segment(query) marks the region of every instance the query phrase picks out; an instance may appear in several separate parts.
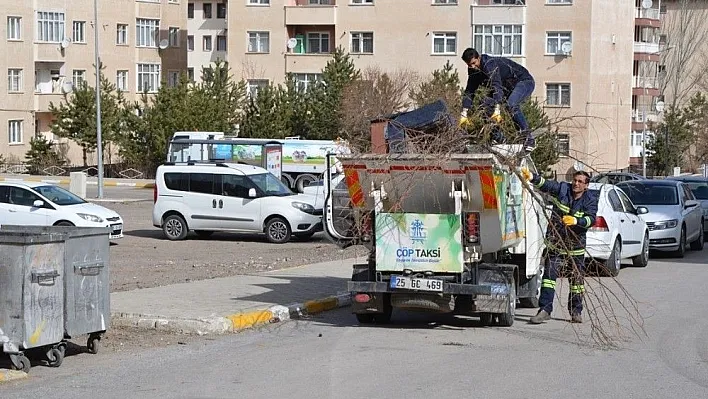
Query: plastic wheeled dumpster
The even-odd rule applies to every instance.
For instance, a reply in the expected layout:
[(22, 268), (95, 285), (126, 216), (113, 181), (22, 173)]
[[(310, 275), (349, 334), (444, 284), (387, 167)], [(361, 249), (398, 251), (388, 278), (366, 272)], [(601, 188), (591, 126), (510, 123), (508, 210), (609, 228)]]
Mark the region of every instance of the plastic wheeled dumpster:
[[(45, 236), (59, 237), (63, 248), (61, 259), (61, 281), (63, 285), (63, 339), (71, 339), (80, 335), (88, 334), (87, 348), (90, 353), (98, 353), (100, 340), (110, 324), (109, 236), (110, 228), (68, 227), (59, 227), (22, 226), (2, 225), (0, 229), (0, 240), (5, 236), (19, 234), (38, 237)], [(63, 357), (63, 344), (60, 349), (59, 365)], [(48, 353), (47, 357), (52, 365), (52, 353)]]
[(64, 356), (64, 283), (63, 279), (64, 235), (51, 233), (43, 234), (16, 231), (0, 233), (0, 340), (3, 345), (3, 351), (9, 355), (14, 368), (26, 371), (30, 370), (30, 362), (23, 351), (34, 348), (45, 348), (50, 365), (59, 366)]

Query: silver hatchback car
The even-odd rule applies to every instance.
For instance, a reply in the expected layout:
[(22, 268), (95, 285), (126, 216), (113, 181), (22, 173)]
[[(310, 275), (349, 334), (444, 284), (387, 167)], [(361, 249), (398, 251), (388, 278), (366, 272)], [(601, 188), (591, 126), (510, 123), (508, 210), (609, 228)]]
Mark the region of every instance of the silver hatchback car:
[(679, 257), (683, 257), (689, 242), (692, 250), (702, 250), (704, 245), (704, 233), (703, 226), (704, 220), (703, 211), (694, 195), (687, 185), (677, 180), (638, 180), (622, 182), (617, 184), (630, 198), (635, 205), (645, 207), (650, 211), (642, 216), (649, 229), (650, 249), (655, 250), (672, 252)]

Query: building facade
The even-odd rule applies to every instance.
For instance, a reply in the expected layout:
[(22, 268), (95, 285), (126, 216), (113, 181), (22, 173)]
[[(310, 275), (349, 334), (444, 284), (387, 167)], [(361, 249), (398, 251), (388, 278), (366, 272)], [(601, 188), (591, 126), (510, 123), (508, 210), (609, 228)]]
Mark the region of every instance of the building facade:
[[(32, 136), (41, 135), (58, 143), (64, 143), (70, 163), (77, 164), (82, 160), (81, 150), (73, 143), (56, 137), (51, 133), (50, 126), (53, 116), (49, 111), (50, 103), (58, 103), (77, 85), (85, 81), (91, 86), (95, 86), (94, 17), (93, 0), (34, 0), (5, 2), (0, 9), (0, 37), (4, 50), (0, 56), (0, 70), (7, 75), (7, 85), (0, 90), (0, 126), (5, 133), (0, 139), (0, 151), (8, 163), (23, 162)], [(99, 52), (104, 75), (122, 91), (129, 100), (137, 100), (141, 91), (156, 92), (163, 78), (169, 82), (187, 69), (186, 40), (186, 0), (113, 0), (98, 2)], [(95, 157), (92, 153), (88, 163), (95, 165)]]

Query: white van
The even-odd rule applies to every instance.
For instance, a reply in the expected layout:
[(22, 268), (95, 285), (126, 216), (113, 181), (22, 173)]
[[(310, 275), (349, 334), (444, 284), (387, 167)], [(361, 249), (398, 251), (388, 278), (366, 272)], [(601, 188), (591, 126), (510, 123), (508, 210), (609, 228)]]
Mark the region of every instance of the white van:
[(154, 192), (153, 225), (162, 228), (166, 238), (173, 240), (185, 239), (189, 231), (194, 231), (199, 237), (207, 237), (216, 231), (263, 232), (271, 243), (286, 243), (294, 236), (305, 239), (322, 230), (322, 208), (315, 208), (313, 196), (301, 194), (295, 194), (276, 177), (263, 168), (251, 165), (227, 163), (191, 163), (173, 164), (169, 163), (157, 167)]

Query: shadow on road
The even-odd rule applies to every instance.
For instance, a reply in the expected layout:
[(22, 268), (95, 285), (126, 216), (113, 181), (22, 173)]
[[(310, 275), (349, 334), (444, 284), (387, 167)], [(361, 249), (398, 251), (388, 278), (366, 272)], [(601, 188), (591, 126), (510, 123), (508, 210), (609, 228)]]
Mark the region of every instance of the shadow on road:
[[(190, 232), (186, 240), (195, 241), (233, 242), (237, 241), (246, 242), (259, 242), (268, 243), (264, 234), (244, 233), (226, 233), (222, 232), (214, 233), (208, 237), (199, 237), (196, 233)], [(124, 231), (124, 235), (133, 237), (157, 239), (164, 241), (170, 241), (164, 235), (162, 230), (156, 228), (154, 229), (143, 229)], [(321, 234), (317, 234), (309, 239), (300, 239), (294, 236), (291, 242), (330, 243)]]
[[(31, 366), (33, 368), (39, 366), (49, 367), (46, 354), (47, 349), (37, 348), (34, 348), (24, 351), (25, 356), (30, 360)], [(68, 357), (85, 354), (90, 354), (85, 344), (85, 341), (80, 345), (70, 341), (67, 343), (64, 360)], [(12, 364), (9, 355), (5, 354), (0, 357), (0, 369), (12, 369)], [(85, 337), (81, 338), (85, 340)]]

